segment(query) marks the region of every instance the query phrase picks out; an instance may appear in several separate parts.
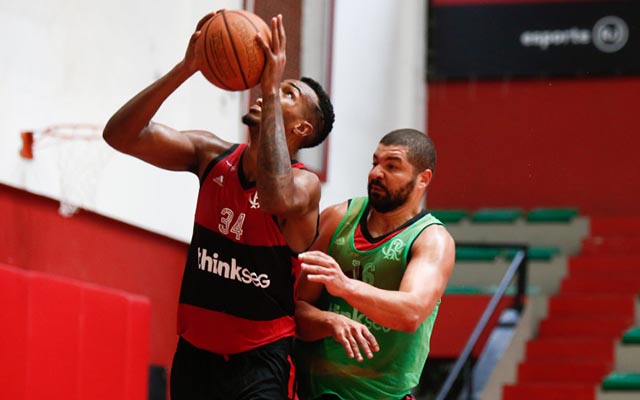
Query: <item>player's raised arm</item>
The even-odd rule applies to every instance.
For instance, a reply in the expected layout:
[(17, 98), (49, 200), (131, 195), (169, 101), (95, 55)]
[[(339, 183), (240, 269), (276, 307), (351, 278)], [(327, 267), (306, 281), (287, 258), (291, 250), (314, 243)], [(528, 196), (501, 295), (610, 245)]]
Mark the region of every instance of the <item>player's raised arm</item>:
[(210, 13), (201, 19), (191, 37), (184, 58), (166, 74), (133, 97), (112, 116), (106, 125), (103, 134), (105, 141), (115, 149), (143, 160), (162, 168), (177, 170), (190, 170), (196, 172), (199, 161), (198, 147), (207, 136), (206, 132), (200, 131), (180, 132), (170, 127), (155, 123), (151, 120), (165, 100), (181, 85), (198, 70), (199, 60), (202, 56), (196, 46), (196, 42), (201, 33), (200, 28), (214, 13)]
[(301, 207), (297, 195), (290, 155), (287, 141), (281, 101), (281, 86), (286, 60), (286, 37), (281, 14), (271, 19), (272, 38), (270, 45), (260, 34), (257, 38), (263, 49), (265, 56), (265, 65), (260, 86), (262, 93), (262, 111), (258, 153), (257, 157), (258, 161), (257, 187), (261, 197), (261, 205), (267, 212), (281, 216), (296, 213), (296, 208), (306, 208), (309, 202)]
[(286, 37), (281, 14), (271, 20), (271, 40), (270, 44), (260, 35), (256, 36), (265, 54), (265, 67), (260, 85), (262, 90), (261, 109), (261, 119), (257, 153), (257, 176), (256, 183), (262, 207), (265, 212), (275, 215), (289, 246), (295, 252), (304, 251), (310, 246), (316, 234), (320, 195), (320, 181), (316, 175), (302, 168), (293, 168), (292, 161), (300, 148), (312, 147), (322, 142), (331, 129), (333, 122), (333, 111), (327, 96), (317, 82), (307, 79), (282, 81), (286, 59)]

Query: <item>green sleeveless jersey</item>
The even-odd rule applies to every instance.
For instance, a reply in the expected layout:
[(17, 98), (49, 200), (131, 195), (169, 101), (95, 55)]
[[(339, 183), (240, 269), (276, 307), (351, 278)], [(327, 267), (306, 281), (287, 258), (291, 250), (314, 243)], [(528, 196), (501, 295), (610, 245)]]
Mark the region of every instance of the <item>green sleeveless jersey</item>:
[[(297, 350), (300, 375), (301, 396), (305, 399), (315, 399), (323, 394), (332, 393), (345, 400), (400, 399), (419, 383), (420, 376), (429, 351), (429, 343), (439, 304), (414, 333), (409, 333), (390, 329), (374, 322), (341, 298), (331, 296), (325, 289), (320, 297), (319, 308), (344, 315), (367, 326), (379, 343), (380, 351), (371, 358), (361, 362), (348, 358), (343, 346), (330, 337), (314, 342), (300, 342)], [(357, 250), (354, 243), (354, 235), (367, 207), (368, 198), (356, 198), (351, 201), (347, 212), (333, 236), (327, 252), (338, 262), (346, 275), (363, 281), (381, 289), (398, 290), (405, 270), (410, 249), (417, 236), (429, 225), (442, 223), (430, 214), (424, 215), (396, 233), (362, 251)]]

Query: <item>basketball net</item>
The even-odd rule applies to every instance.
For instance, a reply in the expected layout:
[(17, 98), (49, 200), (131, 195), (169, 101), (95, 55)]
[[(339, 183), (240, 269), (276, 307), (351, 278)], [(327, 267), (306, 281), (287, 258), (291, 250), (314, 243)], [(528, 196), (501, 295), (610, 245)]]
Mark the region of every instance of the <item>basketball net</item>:
[(39, 130), (29, 130), (21, 132), (22, 146), (19, 153), (22, 158), (33, 162), (48, 159), (52, 168), (57, 168), (57, 173), (59, 180), (59, 214), (65, 217), (70, 217), (77, 213), (80, 208), (89, 208), (94, 207), (97, 187), (105, 165), (114, 152), (102, 139), (102, 127), (89, 124), (58, 124)]

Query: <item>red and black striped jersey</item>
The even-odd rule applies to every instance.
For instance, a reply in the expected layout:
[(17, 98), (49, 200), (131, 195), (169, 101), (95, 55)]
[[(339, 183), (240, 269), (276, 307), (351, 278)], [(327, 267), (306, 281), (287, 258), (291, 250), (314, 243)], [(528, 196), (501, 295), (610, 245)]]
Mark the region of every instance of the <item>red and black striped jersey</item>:
[[(197, 347), (219, 354), (233, 354), (253, 349), (285, 337), (295, 335), (294, 308), (294, 285), (299, 267), (297, 256), (288, 246), (276, 223), (275, 217), (260, 210), (260, 199), (254, 182), (245, 181), (242, 171), (242, 158), (247, 144), (236, 144), (211, 162), (201, 179), (192, 238), (181, 287), (178, 315), (178, 334)], [(305, 168), (302, 163), (292, 162), (293, 168)]]

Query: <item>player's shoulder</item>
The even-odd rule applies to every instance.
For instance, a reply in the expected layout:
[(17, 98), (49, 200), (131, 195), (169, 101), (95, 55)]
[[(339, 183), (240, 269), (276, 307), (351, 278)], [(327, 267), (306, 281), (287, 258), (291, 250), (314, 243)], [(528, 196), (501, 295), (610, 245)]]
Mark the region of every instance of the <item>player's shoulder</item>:
[(313, 208), (317, 210), (318, 205), (321, 197), (321, 181), (317, 174), (305, 168), (301, 168), (294, 163), (292, 167), (295, 185), (300, 190), (310, 195), (309, 196), (310, 203), (314, 204)]
[(345, 201), (327, 207), (323, 210), (320, 217), (321, 225), (328, 226), (332, 229), (338, 228), (337, 227), (348, 211), (349, 201)]
[(432, 248), (436, 247), (444, 250), (449, 249), (455, 249), (455, 243), (454, 239), (447, 229), (441, 224), (431, 224), (424, 228), (420, 233), (414, 242), (414, 248)]
[(314, 183), (321, 184), (320, 179), (317, 174), (309, 169), (303, 164), (294, 160), (292, 163), (292, 168), (294, 173), (297, 177), (301, 177)]
[(182, 133), (188, 136), (196, 148), (203, 153), (210, 153), (216, 155), (223, 153), (232, 147), (234, 143), (223, 140), (223, 139), (211, 132), (203, 130), (189, 130), (187, 131), (182, 131)]
[(328, 218), (342, 218), (346, 213), (348, 209), (349, 205), (349, 200), (331, 205), (327, 207), (322, 211), (322, 215)]
[(198, 176), (202, 176), (205, 170), (211, 163), (215, 159), (229, 151), (236, 144), (224, 140), (211, 132), (202, 130), (189, 130), (180, 132), (189, 138), (194, 148), (197, 155), (198, 171)]

